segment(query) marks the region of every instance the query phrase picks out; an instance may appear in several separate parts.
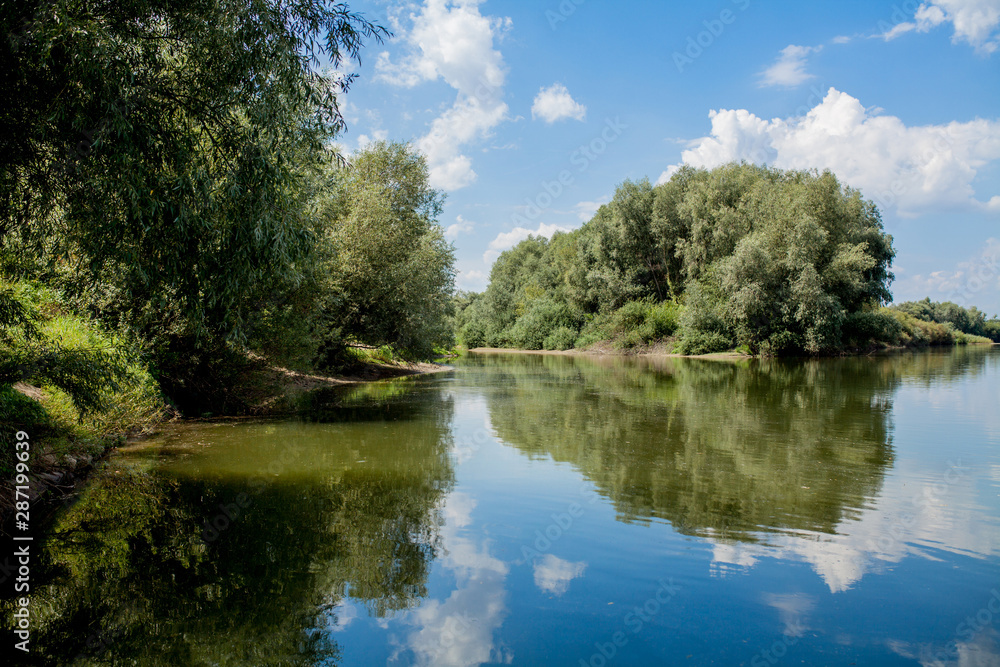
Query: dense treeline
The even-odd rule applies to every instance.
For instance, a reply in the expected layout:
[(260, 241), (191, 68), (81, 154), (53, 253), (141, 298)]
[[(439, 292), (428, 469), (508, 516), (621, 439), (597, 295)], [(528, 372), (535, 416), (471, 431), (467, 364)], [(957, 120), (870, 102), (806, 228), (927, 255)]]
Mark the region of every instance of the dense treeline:
[(648, 180), (625, 182), (589, 222), (574, 232), (556, 234), (550, 239), (531, 237), (500, 256), (493, 267), (487, 291), (458, 300), (457, 333), (465, 345), (557, 349), (580, 348), (601, 340), (614, 340), (627, 347), (669, 338), (676, 352), (695, 354), (740, 348), (753, 354), (827, 354), (905, 342), (938, 342), (899, 312), (883, 308), (891, 301), (892, 238), (883, 229), (878, 209), (855, 190), (842, 186), (833, 174), (779, 170), (745, 164), (729, 164), (711, 171), (683, 167), (667, 182), (654, 187)]
[[(347, 61), (358, 61), (364, 41), (380, 41), (389, 33), (340, 3), (148, 1), (96, 3), (38, 1), (0, 4), (0, 89), (5, 100), (17, 100), (0, 108), (0, 398), (0, 417), (5, 435), (30, 424), (35, 434), (68, 416), (69, 423), (107, 412), (124, 392), (138, 391), (135, 423), (154, 418), (165, 399), (187, 414), (238, 412), (249, 408), (239, 391), (255, 368), (270, 364), (320, 371), (342, 371), (366, 359), (364, 350), (382, 347), (379, 357), (426, 357), (451, 342), (450, 312), (454, 278), (454, 255), (437, 222), (443, 197), (428, 186), (426, 161), (406, 144), (377, 143), (346, 159), (334, 141), (346, 128), (337, 100), (355, 78), (342, 72)], [(42, 405), (25, 396), (20, 383), (41, 388)]]
[[(994, 342), (1000, 342), (1000, 320), (995, 315), (991, 320), (975, 307), (965, 308), (951, 302), (937, 303), (927, 298), (922, 301), (914, 302), (905, 302), (896, 305), (892, 308), (903, 316), (899, 317), (904, 324), (921, 326), (931, 335), (946, 341), (948, 337), (960, 333), (976, 337), (985, 337)], [(940, 327), (928, 327), (927, 324), (936, 324)]]

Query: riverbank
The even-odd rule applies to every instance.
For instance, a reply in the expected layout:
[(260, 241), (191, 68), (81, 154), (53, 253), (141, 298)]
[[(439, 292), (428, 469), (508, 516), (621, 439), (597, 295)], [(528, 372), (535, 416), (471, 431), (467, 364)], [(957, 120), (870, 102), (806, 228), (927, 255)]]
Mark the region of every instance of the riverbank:
[[(583, 348), (576, 348), (564, 350), (532, 350), (509, 348), (481, 347), (468, 349), (469, 353), (489, 354), (504, 353), (551, 356), (647, 356), (677, 358), (718, 359), (750, 359), (755, 357), (746, 353), (734, 351), (699, 354), (682, 354), (671, 352), (676, 347), (673, 342), (661, 342), (649, 345), (642, 345), (624, 349), (611, 341), (602, 341)], [(945, 348), (967, 346), (996, 346), (1000, 344), (983, 338), (973, 337), (977, 339), (962, 342), (956, 341), (949, 344), (929, 345), (911, 345), (885, 346), (871, 349), (844, 352), (841, 356), (861, 356), (910, 350), (920, 350), (932, 348)]]
[[(359, 366), (346, 375), (328, 375), (298, 371), (276, 366), (262, 365), (252, 375), (254, 384), (236, 388), (251, 407), (231, 414), (210, 414), (183, 416), (171, 408), (165, 409), (158, 418), (130, 431), (98, 433), (70, 425), (49, 425), (40, 433), (27, 432), (30, 456), (27, 488), (16, 496), (15, 475), (5, 475), (0, 484), (0, 529), (7, 535), (16, 500), (27, 499), (35, 516), (48, 514), (59, 505), (70, 501), (92, 471), (104, 461), (108, 455), (127, 441), (152, 434), (161, 424), (243, 417), (265, 418), (292, 415), (304, 404), (304, 398), (313, 391), (357, 385), (404, 377), (432, 374), (451, 370), (451, 366), (426, 362), (370, 362)], [(19, 382), (12, 389), (42, 409), (60, 398), (41, 388)], [(37, 511), (38, 504), (44, 505), (41, 512)]]
[(613, 342), (604, 341), (582, 348), (576, 348), (565, 350), (532, 350), (501, 348), (482, 347), (470, 349), (470, 353), (492, 354), (499, 353), (509, 353), (535, 355), (572, 356), (647, 356), (683, 358), (722, 359), (752, 359), (752, 355), (734, 351), (710, 353), (697, 355), (686, 355), (672, 352), (674, 344), (662, 343), (625, 348), (617, 347)]

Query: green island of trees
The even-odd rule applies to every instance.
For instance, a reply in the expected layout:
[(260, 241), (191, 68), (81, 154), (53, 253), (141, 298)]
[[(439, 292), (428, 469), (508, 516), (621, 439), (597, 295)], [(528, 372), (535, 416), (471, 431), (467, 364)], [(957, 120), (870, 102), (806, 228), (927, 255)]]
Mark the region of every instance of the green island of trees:
[(438, 223), (444, 196), (429, 186), (427, 163), (409, 144), (378, 142), (347, 158), (336, 143), (347, 127), (337, 100), (355, 80), (344, 65), (359, 60), (365, 42), (380, 41), (390, 33), (342, 3), (131, 0), (99, 4), (37, 0), (1, 5), (0, 90), (9, 103), (0, 107), (0, 472), (0, 502), (9, 501), (15, 465), (13, 439), (21, 429), (45, 445), (32, 449), (36, 474), (68, 454), (88, 460), (129, 434), (141, 431), (172, 413), (193, 416), (249, 413), (266, 407), (278, 371), (344, 375), (378, 361), (429, 359), (459, 344), (565, 350), (607, 340), (627, 348), (665, 340), (675, 352), (694, 353), (739, 349), (755, 354), (828, 354), (891, 345), (971, 342), (1000, 334), (1000, 325), (972, 308), (926, 302), (888, 308), (893, 250), (875, 207), (828, 173), (785, 172), (745, 164), (709, 171), (682, 168), (668, 183), (626, 182), (588, 224), (571, 233), (527, 240), (498, 258), (484, 294), (455, 294), (454, 250)]
[(891, 347), (1000, 341), (1000, 322), (954, 304), (909, 303), (889, 308), (893, 239), (884, 231), (877, 207), (828, 172), (785, 171), (746, 164), (730, 164), (709, 171), (683, 167), (666, 183), (654, 186), (647, 180), (624, 182), (590, 221), (574, 232), (556, 233), (550, 240), (533, 235), (499, 257), (492, 269), (489, 286), (482, 294), (460, 294), (456, 322), (459, 340), (467, 346), (562, 350), (610, 341), (623, 349), (665, 342), (669, 353), (698, 354), (735, 350), (756, 355), (829, 355)]

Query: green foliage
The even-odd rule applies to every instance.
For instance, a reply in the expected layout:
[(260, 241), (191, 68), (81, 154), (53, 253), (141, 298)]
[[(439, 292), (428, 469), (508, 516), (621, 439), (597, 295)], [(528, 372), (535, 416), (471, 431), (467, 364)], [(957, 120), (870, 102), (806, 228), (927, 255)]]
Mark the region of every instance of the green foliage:
[(862, 349), (874, 343), (892, 346), (899, 345), (903, 342), (904, 325), (895, 312), (887, 308), (882, 308), (877, 311), (865, 311), (848, 314), (843, 325), (843, 333), (845, 344), (855, 349)]
[(430, 357), (435, 347), (453, 344), (451, 322), (454, 287), (454, 248), (448, 243), (438, 222), (443, 196), (429, 186), (426, 160), (407, 144), (376, 142), (357, 154), (348, 168), (329, 171), (326, 188), (319, 193), (316, 204), (320, 241), (319, 260), (315, 270), (318, 294), (321, 365), (329, 366), (344, 341), (353, 340), (376, 346), (388, 345), (408, 356)]
[[(1, 282), (0, 288), (16, 300), (20, 312), (29, 313), (34, 334), (29, 338), (21, 331), (8, 331), (0, 341), (0, 422), (5, 440), (18, 429), (27, 431), (33, 439), (56, 436), (82, 442), (100, 442), (141, 431), (161, 420), (165, 410), (158, 386), (143, 363), (144, 357), (135, 344), (101, 330), (96, 322), (67, 313), (59, 294), (46, 287), (26, 282), (13, 283)], [(13, 448), (4, 447), (0, 459), (0, 470), (12, 466)], [(13, 388), (19, 382), (22, 389), (37, 393), (38, 401)]]
[[(590, 344), (599, 333), (630, 347), (676, 334), (683, 350), (716, 350), (742, 346), (756, 354), (831, 354), (846, 348), (845, 327), (851, 314), (872, 311), (890, 300), (892, 238), (884, 232), (877, 209), (856, 191), (841, 185), (831, 173), (784, 171), (744, 164), (731, 164), (709, 171), (684, 168), (666, 183), (654, 187), (647, 181), (626, 181), (588, 223), (572, 233), (557, 235), (549, 242), (532, 237), (500, 256), (492, 270), (490, 286), (464, 319), (465, 336), (494, 345), (519, 344), (504, 332), (517, 330), (532, 301), (544, 298), (566, 302), (590, 318), (576, 344)], [(644, 303), (665, 304), (660, 312), (648, 311)], [(847, 332), (856, 338), (864, 326)], [(609, 321), (602, 316), (616, 313)]]
[[(532, 302), (525, 313), (517, 319), (516, 323), (505, 332), (506, 339), (510, 345), (529, 350), (554, 349), (546, 346), (546, 342), (558, 331), (566, 330), (575, 335), (583, 318), (567, 304), (547, 298), (539, 298)], [(553, 338), (552, 342), (565, 340), (567, 336), (565, 332), (559, 334), (558, 339)]]
[(300, 259), (309, 251), (311, 235), (299, 200), (303, 179), (313, 165), (329, 160), (322, 147), (345, 126), (335, 96), (351, 80), (317, 72), (320, 56), (336, 65), (357, 57), (363, 38), (379, 39), (387, 33), (341, 5), (310, 0), (302, 3), (177, 2), (53, 3), (37, 0), (3, 13), (1, 30), (16, 37), (3, 53), (4, 98), (19, 100), (0, 114), (0, 149), (6, 155), (0, 175), (0, 218), (4, 233), (15, 223), (18, 234), (0, 233), (7, 243), (40, 250), (67, 269), (66, 276), (79, 287), (94, 280), (118, 286), (121, 310), (133, 324), (156, 329), (163, 321), (156, 316), (167, 304), (197, 332), (242, 342), (253, 327), (252, 315), (275, 285), (300, 279)]
[(1000, 320), (994, 319), (984, 323), (983, 328), (982, 335), (988, 338), (993, 342), (1000, 343)]
[(906, 302), (893, 306), (894, 309), (923, 321), (944, 324), (949, 324), (958, 332), (990, 338), (989, 332), (995, 330), (996, 320), (987, 321), (986, 315), (974, 307), (968, 309), (951, 302), (932, 302), (928, 297), (922, 301), (914, 302)]
[(546, 350), (565, 350), (573, 348), (578, 335), (578, 331), (566, 326), (560, 326), (551, 332), (544, 340), (543, 347)]
[(954, 340), (954, 330), (950, 324), (943, 324), (931, 321), (926, 321), (904, 312), (893, 311), (893, 315), (898, 319), (902, 327), (901, 340), (903, 345), (916, 347), (953, 344)]
[(674, 334), (679, 326), (680, 307), (672, 301), (659, 302), (643, 300), (629, 302), (613, 313), (611, 318), (613, 335), (620, 346), (628, 348), (664, 339)]

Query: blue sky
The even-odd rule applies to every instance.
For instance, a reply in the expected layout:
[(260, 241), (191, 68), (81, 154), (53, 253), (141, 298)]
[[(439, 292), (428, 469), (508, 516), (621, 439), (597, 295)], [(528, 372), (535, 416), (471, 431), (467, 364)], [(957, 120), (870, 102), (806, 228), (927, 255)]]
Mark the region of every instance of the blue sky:
[(580, 227), (625, 179), (663, 180), (682, 162), (705, 167), (740, 159), (787, 168), (829, 168), (880, 206), (885, 226), (895, 239), (895, 299), (952, 300), (1000, 313), (1000, 0), (765, 2), (761, 0), (717, 0), (695, 3), (589, 0), (430, 0), (408, 3), (368, 0), (349, 4), (395, 32), (392, 41), (366, 47), (357, 80), (343, 102), (350, 129), (341, 139), (349, 152), (376, 138), (411, 142), (427, 156), (433, 185), (448, 194), (441, 222), (456, 247), (459, 289), (484, 289), (494, 257), (530, 234)]

